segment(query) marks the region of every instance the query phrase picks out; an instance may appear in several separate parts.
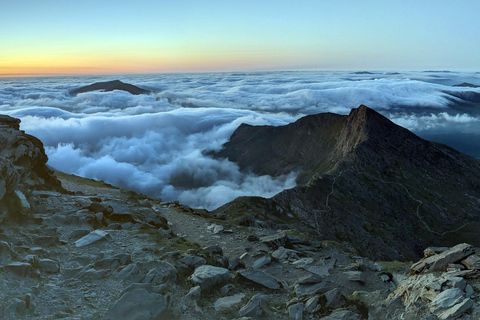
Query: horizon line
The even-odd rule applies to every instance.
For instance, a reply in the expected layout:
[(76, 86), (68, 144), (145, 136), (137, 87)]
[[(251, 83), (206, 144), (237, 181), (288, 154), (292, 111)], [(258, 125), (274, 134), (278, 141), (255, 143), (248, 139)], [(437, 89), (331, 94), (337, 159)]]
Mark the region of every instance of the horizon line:
[(123, 72), (115, 73), (73, 73), (69, 74), (65, 73), (20, 73), (0, 74), (0, 79), (15, 78), (34, 78), (63, 77), (92, 77), (99, 76), (97, 77), (116, 76), (137, 76), (144, 75), (167, 74), (204, 74), (227, 73), (270, 73), (293, 72), (369, 72), (373, 73), (398, 72), (398, 73), (405, 72), (439, 72), (437, 73), (446, 72), (475, 73), (480, 73), (480, 71), (468, 71), (457, 69), (432, 69), (430, 68), (425, 70), (409, 70), (387, 69), (314, 69), (304, 70), (300, 69), (282, 70), (242, 70), (220, 71), (180, 71), (136, 73)]

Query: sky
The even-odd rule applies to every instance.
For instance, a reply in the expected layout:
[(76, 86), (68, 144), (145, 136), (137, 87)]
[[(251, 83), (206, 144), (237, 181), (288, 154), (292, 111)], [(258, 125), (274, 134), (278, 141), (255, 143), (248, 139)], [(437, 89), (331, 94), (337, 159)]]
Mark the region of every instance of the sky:
[(480, 33), (480, 0), (449, 1), (441, 0), (404, 0), (400, 1), (370, 0), (363, 1), (353, 0), (274, 0), (253, 1), (205, 0), (153, 1), (95, 0), (70, 1), (58, 0), (0, 0), (1, 17), (0, 24), (0, 76), (111, 74), (129, 74), (183, 72), (304, 70), (444, 70), (479, 71)]

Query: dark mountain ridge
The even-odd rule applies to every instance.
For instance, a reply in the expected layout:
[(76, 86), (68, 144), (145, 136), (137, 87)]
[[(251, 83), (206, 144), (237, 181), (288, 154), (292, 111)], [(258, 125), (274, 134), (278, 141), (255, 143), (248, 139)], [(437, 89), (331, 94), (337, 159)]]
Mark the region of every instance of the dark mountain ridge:
[(446, 245), (459, 240), (475, 229), (480, 217), (480, 162), (449, 147), (424, 140), (365, 106), (361, 106), (346, 116), (328, 114), (308, 116), (284, 127), (264, 127), (241, 126), (217, 155), (238, 163), (243, 170), (250, 170), (257, 174), (270, 174), (274, 176), (299, 169), (299, 186), (282, 192), (272, 198), (260, 201), (256, 197), (251, 207), (247, 198), (238, 199), (216, 210), (229, 215), (242, 215), (254, 208), (258, 218), (272, 218), (276, 221), (293, 221), (287, 217), (293, 216), (298, 229), (308, 230), (319, 238), (347, 242), (362, 254), (375, 259), (415, 259), (422, 254), (422, 250), (429, 245)]
[(81, 87), (70, 91), (70, 95), (76, 95), (80, 93), (95, 91), (102, 91), (106, 92), (116, 90), (120, 90), (128, 92), (134, 95), (144, 94), (148, 94), (151, 92), (135, 86), (118, 80), (114, 80), (112, 81), (102, 82), (98, 82), (93, 84)]

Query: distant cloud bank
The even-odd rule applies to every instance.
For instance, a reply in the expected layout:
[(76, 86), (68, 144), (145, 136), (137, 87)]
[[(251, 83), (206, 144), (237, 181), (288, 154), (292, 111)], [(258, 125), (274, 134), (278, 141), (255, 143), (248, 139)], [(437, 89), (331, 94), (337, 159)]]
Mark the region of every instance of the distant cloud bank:
[(113, 80), (111, 77), (85, 77), (0, 80), (0, 112), (21, 118), (23, 130), (40, 138), (46, 147), (50, 165), (61, 171), (101, 180), (122, 187), (167, 200), (177, 199), (193, 206), (213, 209), (239, 196), (250, 195), (270, 197), (284, 189), (294, 187), (296, 173), (277, 178), (240, 173), (236, 165), (226, 160), (217, 160), (205, 155), (206, 151), (219, 149), (242, 122), (257, 125), (285, 125), (304, 115), (325, 112), (346, 113), (362, 104), (372, 107), (392, 120), (422, 136), (442, 142), (480, 159), (480, 146), (470, 142), (474, 136), (480, 142), (480, 112), (475, 100), (480, 94), (480, 88), (457, 87), (451, 85), (466, 82), (480, 85), (480, 75), (475, 73), (429, 72), (413, 73), (277, 72), (273, 73), (219, 74), (177, 74), (121, 77), (121, 80), (154, 92), (150, 95), (132, 95), (124, 91), (82, 93), (72, 98), (67, 92), (77, 87), (99, 81)]

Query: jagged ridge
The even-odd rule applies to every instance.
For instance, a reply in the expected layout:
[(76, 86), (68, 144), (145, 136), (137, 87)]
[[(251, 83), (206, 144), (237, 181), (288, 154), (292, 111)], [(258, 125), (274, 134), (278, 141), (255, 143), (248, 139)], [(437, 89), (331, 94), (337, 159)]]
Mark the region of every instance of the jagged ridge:
[[(218, 155), (229, 155), (229, 159), (237, 161), (242, 169), (251, 170), (258, 174), (276, 174), (268, 169), (268, 164), (273, 163), (274, 167), (301, 168), (303, 173), (302, 181), (309, 179), (308, 183), (283, 192), (264, 202), (264, 208), (259, 211), (256, 199), (257, 212), (262, 211), (271, 216), (287, 218), (289, 213), (298, 219), (298, 228), (305, 229), (305, 225), (320, 238), (348, 242), (362, 254), (375, 259), (414, 259), (421, 255), (421, 250), (427, 246), (451, 244), (452, 240), (479, 241), (474, 239), (460, 239), (457, 233), (450, 232), (470, 221), (465, 230), (474, 226), (479, 219), (478, 205), (480, 201), (480, 162), (446, 146), (426, 141), (394, 123), (368, 107), (361, 106), (346, 116), (317, 115), (306, 117), (275, 132), (281, 132), (276, 137), (270, 127), (252, 127), (250, 138), (246, 126), (241, 129), (241, 136), (235, 133)], [(318, 127), (305, 125), (311, 123), (313, 119), (333, 119), (336, 125), (320, 123)], [(301, 141), (302, 146), (281, 142), (287, 131), (297, 141)], [(253, 157), (262, 152), (262, 144), (266, 146), (265, 153), (268, 160), (263, 164), (264, 159)], [(228, 208), (236, 207), (230, 203), (216, 211), (229, 214)], [(334, 128), (326, 140), (322, 134), (329, 128)], [(329, 141), (326, 148), (314, 139)], [(311, 147), (309, 154), (302, 152), (306, 144)], [(235, 147), (243, 149), (235, 159)], [(319, 166), (315, 159), (324, 159), (323, 166)], [(258, 137), (264, 135), (269, 132), (271, 139)], [(241, 199), (245, 211), (249, 209), (245, 204), (246, 200)], [(270, 155), (271, 148), (276, 149), (276, 154)], [(275, 155), (288, 155), (276, 159)], [(305, 163), (314, 163), (310, 167)]]

